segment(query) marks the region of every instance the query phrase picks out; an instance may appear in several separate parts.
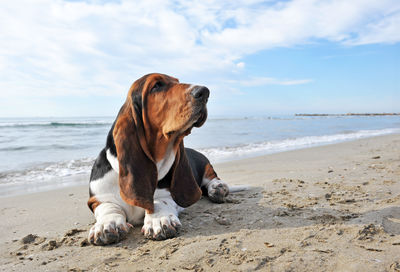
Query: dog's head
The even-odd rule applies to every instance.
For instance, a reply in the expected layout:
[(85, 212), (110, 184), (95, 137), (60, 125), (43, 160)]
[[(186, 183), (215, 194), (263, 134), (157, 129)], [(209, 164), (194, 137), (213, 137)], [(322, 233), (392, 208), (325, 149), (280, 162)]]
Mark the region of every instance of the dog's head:
[(200, 198), (201, 192), (193, 177), (183, 146), (183, 137), (189, 134), (193, 127), (200, 127), (205, 121), (207, 117), (207, 110), (206, 105), (209, 95), (209, 90), (203, 86), (195, 86), (188, 84), (179, 83), (178, 79), (162, 74), (149, 74), (135, 81), (130, 89), (126, 100), (119, 113), (114, 126), (113, 135), (119, 163), (119, 180), (121, 197), (129, 204), (142, 207), (151, 212), (153, 211), (153, 196), (157, 183), (157, 171), (156, 164), (166, 156), (167, 149), (171, 147), (175, 155), (175, 160), (169, 174), (170, 180), (169, 189), (173, 198), (180, 206), (185, 207), (191, 205)]
[[(200, 127), (206, 119), (207, 115), (206, 105), (209, 95), (209, 90), (205, 87), (179, 83), (177, 79), (166, 75), (158, 74), (151, 74), (140, 79), (135, 83), (131, 89), (131, 95), (135, 101), (139, 102), (141, 95), (141, 100), (144, 125), (149, 129), (154, 130), (154, 133), (162, 134), (165, 138), (178, 137), (187, 133), (194, 126)], [(136, 85), (138, 85), (139, 89), (135, 89)]]

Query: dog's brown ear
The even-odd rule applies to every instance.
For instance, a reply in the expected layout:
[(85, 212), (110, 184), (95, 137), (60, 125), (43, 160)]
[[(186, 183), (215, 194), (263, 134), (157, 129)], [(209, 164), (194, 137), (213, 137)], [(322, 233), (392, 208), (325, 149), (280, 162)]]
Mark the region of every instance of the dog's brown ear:
[[(154, 210), (153, 196), (157, 185), (157, 171), (156, 166), (149, 155), (144, 143), (140, 143), (144, 141), (143, 128), (143, 124), (141, 118), (141, 109), (137, 109), (138, 105), (132, 105), (136, 102), (128, 99), (122, 108), (117, 118), (113, 132), (113, 135), (117, 153), (117, 157), (119, 164), (119, 180), (120, 194), (123, 200), (130, 205), (138, 206), (143, 208), (152, 213)], [(131, 94), (134, 96), (140, 94)]]
[(193, 204), (199, 200), (202, 194), (201, 190), (198, 185), (194, 177), (190, 166), (184, 149), (183, 142), (181, 142), (177, 151), (176, 157), (173, 166), (172, 178), (170, 186), (170, 190), (172, 197), (177, 204), (182, 207), (187, 207)]

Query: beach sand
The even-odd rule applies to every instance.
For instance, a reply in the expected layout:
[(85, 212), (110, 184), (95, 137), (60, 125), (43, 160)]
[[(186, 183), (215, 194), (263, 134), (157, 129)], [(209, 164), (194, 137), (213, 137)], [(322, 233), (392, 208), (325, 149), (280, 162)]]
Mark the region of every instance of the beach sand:
[(400, 271), (400, 135), (390, 135), (343, 143), (286, 152), (215, 165), (216, 170), (221, 178), (231, 184), (246, 184), (251, 186), (250, 190), (229, 195), (227, 203), (215, 204), (203, 199), (183, 212), (180, 217), (183, 227), (177, 238), (161, 241), (152, 241), (144, 239), (138, 226), (131, 230), (128, 237), (118, 244), (102, 247), (87, 245), (86, 236), (95, 219), (86, 205), (88, 194), (88, 186), (70, 187), (64, 189), (0, 199), (1, 220), (0, 225), (0, 270), (5, 271)]

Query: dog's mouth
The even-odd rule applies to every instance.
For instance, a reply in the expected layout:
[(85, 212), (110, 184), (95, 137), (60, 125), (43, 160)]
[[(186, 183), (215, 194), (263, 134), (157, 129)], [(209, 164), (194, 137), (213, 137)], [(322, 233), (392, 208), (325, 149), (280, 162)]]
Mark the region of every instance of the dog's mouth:
[(204, 105), (197, 107), (195, 107), (191, 116), (189, 119), (180, 129), (176, 130), (172, 130), (166, 133), (167, 137), (169, 138), (175, 136), (181, 135), (182, 136), (186, 136), (190, 134), (193, 127), (201, 127), (205, 122), (207, 118), (207, 109), (205, 103)]
[(182, 131), (183, 131), (182, 135), (186, 136), (190, 134), (193, 127), (201, 127), (205, 122), (207, 118), (207, 110), (206, 106), (205, 106), (193, 112), (192, 117), (191, 117), (187, 124)]
[(207, 118), (207, 109), (204, 105), (204, 108), (199, 112), (198, 116), (197, 121), (196, 120), (193, 124), (193, 127), (201, 127), (205, 122)]

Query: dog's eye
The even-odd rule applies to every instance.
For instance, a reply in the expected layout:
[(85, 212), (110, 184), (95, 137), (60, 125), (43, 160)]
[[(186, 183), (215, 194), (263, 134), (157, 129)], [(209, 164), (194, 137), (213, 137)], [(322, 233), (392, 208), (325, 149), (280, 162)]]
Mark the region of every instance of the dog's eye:
[(161, 90), (165, 85), (163, 82), (159, 81), (157, 81), (151, 90), (151, 92), (156, 92)]

